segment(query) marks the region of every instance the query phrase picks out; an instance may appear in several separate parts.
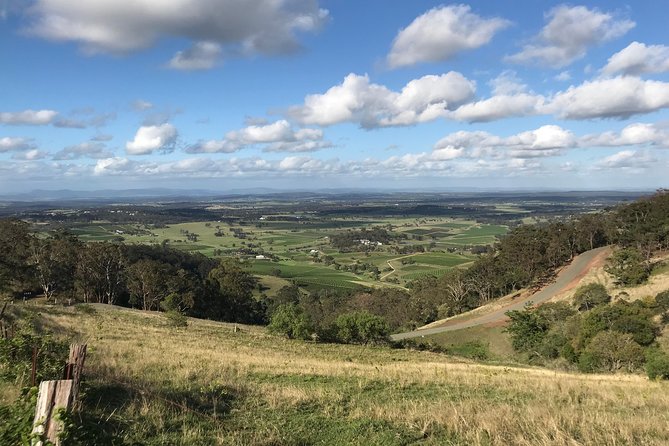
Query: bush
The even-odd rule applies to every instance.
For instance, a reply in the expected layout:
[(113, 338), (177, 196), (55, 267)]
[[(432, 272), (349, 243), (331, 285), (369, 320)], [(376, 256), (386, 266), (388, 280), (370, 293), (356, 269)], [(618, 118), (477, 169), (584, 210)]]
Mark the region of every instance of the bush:
[(282, 304), (277, 307), (273, 313), (268, 328), (271, 332), (284, 335), (290, 339), (301, 339), (306, 340), (310, 339), (313, 332), (313, 328), (308, 316), (304, 312), (301, 308), (294, 304)]
[(171, 310), (164, 313), (167, 319), (170, 326), (179, 328), (188, 327), (188, 320), (186, 316), (180, 312), (176, 310)]
[(613, 331), (602, 331), (595, 336), (586, 347), (579, 360), (579, 368), (585, 372), (608, 371), (617, 371), (623, 369), (630, 371), (637, 369), (645, 360), (643, 348), (633, 340), (632, 335), (620, 333)]
[(14, 381), (23, 386), (28, 382), (31, 373), (33, 349), (36, 348), (38, 353), (37, 360), (36, 381), (55, 379), (60, 379), (64, 364), (68, 356), (69, 347), (67, 343), (54, 339), (50, 334), (37, 335), (26, 327), (22, 327), (15, 334), (13, 338), (8, 339), (0, 338), (0, 378)]
[(604, 286), (598, 283), (593, 283), (581, 286), (576, 291), (574, 295), (574, 304), (578, 309), (580, 311), (587, 311), (597, 306), (606, 304), (611, 301), (611, 297)]
[(656, 379), (669, 380), (669, 354), (657, 348), (652, 349), (648, 349), (646, 353), (646, 370), (647, 374), (650, 379)]
[(484, 344), (479, 341), (471, 341), (463, 344), (450, 346), (445, 350), (448, 354), (476, 360), (486, 360), (491, 358), (491, 355), (488, 344)]
[(364, 344), (387, 341), (390, 330), (386, 320), (379, 316), (373, 315), (366, 311), (359, 311), (340, 315), (334, 322), (335, 336), (338, 341), (344, 343), (359, 343)]
[(605, 268), (606, 272), (612, 275), (616, 280), (617, 284), (627, 286), (640, 284), (646, 281), (650, 274), (650, 269), (647, 263), (643, 258), (642, 254), (636, 248), (624, 248), (616, 251), (609, 259)]
[(528, 306), (523, 311), (511, 311), (506, 313), (511, 321), (506, 331), (510, 334), (513, 348), (518, 352), (527, 352), (536, 350), (543, 340), (549, 328), (549, 322), (544, 318), (534, 309)]
[(659, 309), (664, 312), (665, 311), (669, 310), (669, 290), (665, 290), (665, 291), (658, 293), (655, 298), (655, 301)]

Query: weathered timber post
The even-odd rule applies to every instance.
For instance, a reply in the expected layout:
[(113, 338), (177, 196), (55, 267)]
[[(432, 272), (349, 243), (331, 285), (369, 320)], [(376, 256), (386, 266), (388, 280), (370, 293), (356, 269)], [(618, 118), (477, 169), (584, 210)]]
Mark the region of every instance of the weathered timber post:
[(70, 408), (73, 383), (73, 380), (59, 380), (55, 381), (44, 381), (40, 384), (37, 404), (32, 433), (35, 438), (30, 442), (34, 446), (44, 446), (44, 439), (58, 446), (62, 445), (58, 437), (63, 428), (61, 421), (57, 419), (56, 414), (59, 409), (67, 410)]
[(72, 403), (75, 408), (78, 402), (78, 398), (80, 383), (86, 356), (87, 344), (71, 344), (70, 347), (68, 362), (66, 366), (64, 379), (73, 379)]
[(38, 398), (33, 425), (31, 446), (43, 446), (45, 439), (57, 446), (61, 445), (59, 434), (63, 431), (62, 421), (56, 417), (59, 410), (70, 411), (76, 407), (79, 392), (79, 388), (86, 355), (86, 344), (71, 344), (68, 361), (64, 369), (64, 379), (40, 382)]

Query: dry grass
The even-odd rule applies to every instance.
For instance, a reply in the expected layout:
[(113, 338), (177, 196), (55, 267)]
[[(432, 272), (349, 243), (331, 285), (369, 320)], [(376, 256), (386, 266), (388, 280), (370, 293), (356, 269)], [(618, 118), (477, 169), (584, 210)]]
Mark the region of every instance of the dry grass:
[[(116, 433), (128, 442), (141, 440), (142, 444), (360, 444), (565, 445), (669, 445), (669, 383), (650, 382), (639, 375), (582, 375), (537, 369), (484, 365), (461, 361), (438, 354), (380, 348), (314, 344), (290, 341), (267, 335), (261, 328), (245, 327), (234, 333), (232, 325), (192, 320), (187, 329), (171, 329), (160, 315), (97, 308), (97, 315), (84, 315), (64, 310), (47, 317), (49, 324), (76, 333), (90, 345), (87, 375), (92, 387), (88, 404), (97, 406), (99, 420), (107, 416), (120, 425)], [(177, 401), (191, 410), (167, 405), (164, 400)], [(114, 398), (123, 389), (131, 391), (114, 404)], [(104, 385), (118, 386), (102, 391)]]

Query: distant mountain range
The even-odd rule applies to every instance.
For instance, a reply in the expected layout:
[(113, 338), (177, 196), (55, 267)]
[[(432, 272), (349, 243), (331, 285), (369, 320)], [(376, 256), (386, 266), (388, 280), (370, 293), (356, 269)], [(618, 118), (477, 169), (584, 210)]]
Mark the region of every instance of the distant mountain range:
[(73, 200), (108, 200), (163, 198), (169, 199), (182, 198), (207, 198), (231, 196), (278, 195), (282, 194), (303, 196), (314, 195), (366, 194), (423, 193), (482, 194), (492, 194), (496, 193), (505, 194), (544, 194), (548, 193), (571, 194), (595, 193), (600, 196), (609, 194), (630, 193), (637, 194), (652, 193), (653, 190), (632, 189), (611, 191), (581, 190), (536, 189), (524, 188), (511, 189), (461, 188), (417, 188), (397, 190), (385, 188), (346, 188), (313, 190), (279, 189), (259, 187), (255, 188), (222, 190), (200, 189), (182, 189), (160, 188), (126, 189), (121, 190), (105, 189), (88, 191), (74, 190), (42, 190), (38, 189), (23, 193), (0, 195), (0, 201), (50, 201)]

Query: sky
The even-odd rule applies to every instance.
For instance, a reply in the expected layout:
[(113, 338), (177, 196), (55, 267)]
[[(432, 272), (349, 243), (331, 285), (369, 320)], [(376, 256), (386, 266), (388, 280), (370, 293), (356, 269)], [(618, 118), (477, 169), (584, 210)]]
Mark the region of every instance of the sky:
[(88, 0), (0, 0), (0, 194), (45, 189), (79, 190), (157, 188), (225, 190), (250, 188), (295, 189), (381, 188), (391, 190), (438, 189), (652, 189), (669, 186), (669, 1), (563, 3), (533, 0), (458, 3), (388, 0)]

